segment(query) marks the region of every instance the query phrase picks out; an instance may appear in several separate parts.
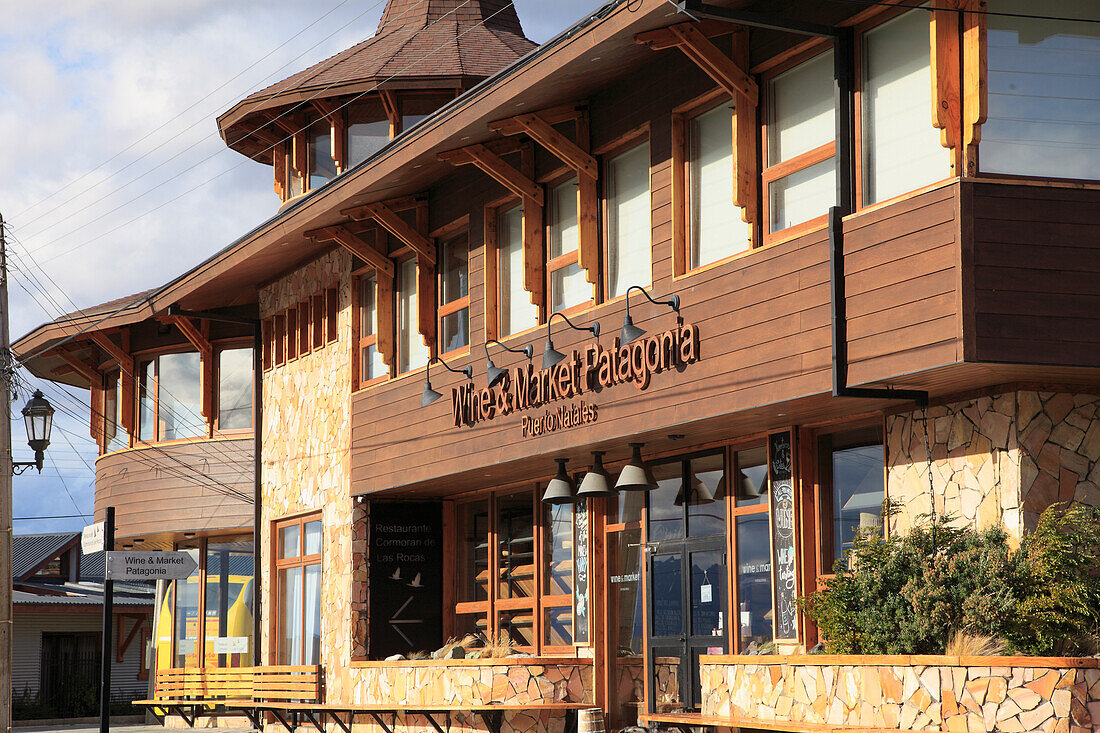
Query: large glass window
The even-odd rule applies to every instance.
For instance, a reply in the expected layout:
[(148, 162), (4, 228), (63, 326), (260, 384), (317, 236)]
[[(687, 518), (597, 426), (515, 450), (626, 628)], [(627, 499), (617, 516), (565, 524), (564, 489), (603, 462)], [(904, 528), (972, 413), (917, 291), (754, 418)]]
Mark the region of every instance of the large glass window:
[(198, 643), (202, 618), (199, 613), (202, 572), (201, 551), (201, 539), (179, 544), (177, 550), (187, 552), (195, 561), (196, 567), (187, 579), (174, 581), (174, 625), (173, 636), (175, 652), (174, 667), (202, 667)]
[(353, 166), (365, 160), (383, 148), (390, 141), (390, 125), (387, 119), (370, 121), (352, 122), (348, 127), (348, 150), (349, 166)]
[(462, 503), (457, 508), (459, 538), (455, 598), (456, 634), (480, 633), (492, 638), (505, 637), (515, 649), (532, 653), (573, 650), (573, 548), (575, 533), (572, 505), (545, 507), (536, 503), (533, 490), (516, 493), (494, 494), (491, 498)]
[(359, 380), (360, 384), (388, 375), (388, 369), (377, 346), (378, 319), (377, 300), (377, 279), (374, 274), (359, 278), (359, 347), (360, 351), (359, 362), (360, 371)]
[(873, 427), (824, 435), (818, 438), (819, 502), (822, 573), (831, 572), (834, 562), (841, 561), (860, 531), (881, 532), (883, 518), (883, 504), (885, 497), (885, 465), (884, 450), (880, 428)]
[(771, 547), (769, 527), (769, 485), (766, 447), (761, 446), (734, 451), (734, 543), (736, 555), (734, 579), (737, 620), (732, 626), (736, 629), (736, 651), (743, 654), (754, 644), (759, 647), (773, 639), (772, 613), (773, 601), (771, 578)]
[(688, 172), (690, 191), (688, 198), (690, 209), (689, 232), (689, 266), (694, 268), (716, 261), (750, 247), (751, 233), (749, 225), (742, 221), (740, 208), (734, 204), (733, 113), (730, 101), (726, 100), (709, 110), (691, 119), (688, 126), (689, 164)]
[(253, 580), (254, 565), (253, 542), (250, 538), (211, 540), (206, 543), (204, 571), (205, 577), (205, 615), (204, 638), (206, 666), (232, 667), (250, 666), (253, 629)]
[(915, 9), (866, 33), (863, 39), (863, 86), (860, 98), (862, 107), (863, 203), (867, 205), (882, 201), (948, 177), (950, 173), (950, 153), (940, 143), (940, 132), (930, 124), (931, 94), (929, 22), (927, 11)]
[(468, 236), (464, 234), (443, 244), (440, 249), (440, 280), (439, 329), (442, 349), (444, 353), (467, 347), (470, 343), (469, 306), (469, 274), (468, 269), (469, 253)]
[(207, 423), (201, 412), (201, 377), (200, 356), (196, 351), (159, 355), (140, 366), (139, 403), (139, 437), (146, 441), (179, 439), (201, 437), (207, 434)]
[[(981, 129), (980, 166), (982, 172), (1087, 179), (1100, 179), (1100, 56), (1100, 5), (1093, 0), (1050, 0), (1042, 4), (1042, 15), (1080, 20), (1045, 20), (992, 14), (988, 16), (988, 119)], [(988, 11), (1026, 16), (1035, 14), (1036, 4), (1027, 0), (992, 0)]]
[(589, 302), (593, 298), (592, 288), (579, 264), (578, 183), (575, 177), (550, 189), (548, 212), (547, 273), (548, 280), (549, 312), (559, 311)]
[(221, 430), (247, 429), (252, 427), (253, 363), (253, 350), (250, 348), (222, 349), (218, 354), (218, 425)]
[(768, 85), (767, 148), (768, 168), (762, 174), (767, 192), (769, 232), (775, 232), (825, 216), (836, 200), (833, 53), (831, 49), (773, 78)]
[(310, 127), (309, 134), (309, 186), (311, 190), (319, 187), (335, 177), (337, 173), (335, 162), (332, 157), (332, 138), (331, 127), (327, 120), (319, 120)]
[(120, 397), (120, 372), (115, 371), (107, 374), (104, 378), (104, 452), (110, 452), (120, 450), (128, 446), (128, 437), (125, 430), (121, 426), (122, 401)]
[(499, 329), (501, 338), (538, 325), (538, 306), (531, 302), (531, 295), (524, 287), (523, 209), (518, 205), (499, 212), (497, 224), (497, 260)]
[(650, 147), (647, 141), (609, 160), (606, 166), (607, 208), (607, 256), (608, 298), (624, 295), (630, 285), (650, 286), (652, 278), (650, 175)]
[(275, 529), (277, 548), (276, 563), (277, 585), (275, 617), (277, 624), (276, 653), (277, 663), (287, 665), (311, 665), (320, 663), (321, 552), (322, 524), (318, 514), (277, 523)]
[(398, 270), (398, 301), (397, 305), (398, 335), (398, 372), (403, 373), (426, 365), (430, 356), (430, 351), (419, 331), (419, 307), (417, 282), (418, 270), (417, 261), (413, 258), (400, 263)]

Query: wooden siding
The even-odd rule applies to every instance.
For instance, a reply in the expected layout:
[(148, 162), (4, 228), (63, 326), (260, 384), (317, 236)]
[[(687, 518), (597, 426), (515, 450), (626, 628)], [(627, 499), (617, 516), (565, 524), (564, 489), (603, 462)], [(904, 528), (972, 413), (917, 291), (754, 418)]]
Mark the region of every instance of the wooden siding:
[(212, 530), (251, 528), (253, 523), (253, 505), (235, 497), (222, 494), (224, 484), (252, 497), (254, 491), (253, 437), (232, 440), (192, 441), (124, 451), (103, 456), (96, 462), (95, 501), (95, 518), (102, 521), (107, 505), (116, 506), (116, 534), (118, 538), (165, 533), (200, 532)]
[(978, 361), (1100, 367), (1100, 191), (1063, 187), (985, 183), (968, 184), (972, 195), (973, 237), (974, 358)]

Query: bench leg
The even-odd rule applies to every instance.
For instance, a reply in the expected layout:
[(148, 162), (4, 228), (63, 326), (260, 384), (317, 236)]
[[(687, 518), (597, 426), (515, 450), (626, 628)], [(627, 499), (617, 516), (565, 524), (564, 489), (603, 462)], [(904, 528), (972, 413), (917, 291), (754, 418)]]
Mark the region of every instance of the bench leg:
[(263, 714), (261, 710), (246, 708), (242, 708), (241, 710), (249, 721), (254, 729), (259, 731), (263, 731), (263, 725), (262, 718)]
[(170, 710), (175, 714), (182, 718), (186, 722), (190, 728), (194, 728), (194, 724), (197, 717), (196, 708), (193, 706), (189, 708), (190, 716), (185, 710), (183, 706), (176, 705), (171, 707)]
[(489, 732), (490, 733), (501, 733), (503, 718), (503, 711), (486, 711), (482, 710), (480, 714)]
[(292, 716), (294, 719), (293, 723), (285, 717), (282, 710), (272, 709), (270, 711), (289, 733), (295, 733), (297, 725), (296, 715)]
[(326, 712), (322, 712), (322, 721), (327, 713), (330, 720), (336, 723), (344, 733), (352, 733), (351, 727), (354, 721), (354, 713), (350, 711), (348, 712), (349, 718), (346, 725), (340, 717), (340, 713), (333, 711), (328, 711)]
[[(423, 714), (436, 731), (438, 733), (446, 733), (436, 720), (431, 712), (424, 712)], [(448, 725), (449, 728), (449, 722)]]
[(371, 712), (370, 714), (381, 728), (383, 729), (384, 733), (393, 733), (393, 731), (383, 720), (380, 714), (375, 712)]
[(315, 717), (313, 711), (305, 710), (307, 711), (302, 711), (302, 715), (308, 723), (312, 724), (315, 729), (320, 733), (327, 733), (323, 724), (324, 714), (322, 711), (320, 721)]

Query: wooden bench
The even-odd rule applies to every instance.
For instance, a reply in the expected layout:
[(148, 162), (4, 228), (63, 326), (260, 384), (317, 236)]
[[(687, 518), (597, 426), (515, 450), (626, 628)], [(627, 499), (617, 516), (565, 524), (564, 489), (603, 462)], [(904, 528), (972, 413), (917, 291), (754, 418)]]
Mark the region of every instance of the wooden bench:
[(661, 724), (674, 728), (684, 733), (689, 733), (689, 729), (700, 727), (731, 728), (749, 728), (761, 730), (780, 731), (791, 733), (829, 733), (836, 731), (847, 733), (897, 733), (897, 729), (887, 729), (868, 727), (855, 727), (831, 725), (818, 723), (767, 720), (751, 718), (711, 716), (698, 713), (683, 712), (685, 713), (662, 713), (641, 715), (642, 722)]
[[(136, 701), (132, 704), (147, 707), (161, 723), (167, 714), (178, 714), (192, 728), (198, 716), (222, 713), (231, 709), (246, 711), (259, 705), (276, 704), (319, 704), (323, 700), (321, 667), (317, 665), (303, 666), (283, 666), (212, 668), (185, 668), (157, 670), (153, 699)], [(244, 712), (255, 726), (258, 721), (258, 716)]]

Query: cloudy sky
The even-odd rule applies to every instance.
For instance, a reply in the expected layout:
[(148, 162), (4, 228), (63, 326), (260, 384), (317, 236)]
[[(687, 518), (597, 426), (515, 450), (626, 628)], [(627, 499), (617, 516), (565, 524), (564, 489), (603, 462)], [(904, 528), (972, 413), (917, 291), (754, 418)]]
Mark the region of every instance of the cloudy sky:
[[(248, 94), (374, 34), (385, 0), (40, 0), (20, 3), (6, 0), (0, 31), (0, 195), (0, 211), (8, 224), (13, 338), (61, 314), (160, 285), (215, 252), (274, 213), (277, 203), (271, 184), (271, 169), (226, 149), (218, 136), (214, 117)], [(55, 385), (38, 384), (23, 371), (14, 411), (27, 402), (27, 388), (41, 387), (59, 411), (43, 476), (30, 472), (14, 479), (14, 517), (91, 515), (94, 447), (88, 436), (87, 392), (66, 394)], [(514, 0), (527, 36), (540, 43), (600, 6), (603, 0)], [(16, 533), (78, 530), (86, 521), (80, 517), (46, 521), (15, 521)], [(12, 424), (16, 460), (30, 459), (21, 422)]]

